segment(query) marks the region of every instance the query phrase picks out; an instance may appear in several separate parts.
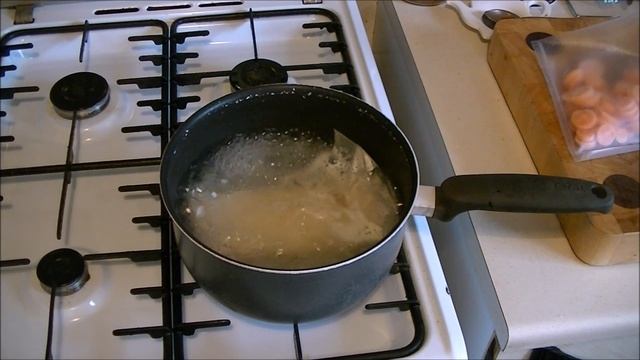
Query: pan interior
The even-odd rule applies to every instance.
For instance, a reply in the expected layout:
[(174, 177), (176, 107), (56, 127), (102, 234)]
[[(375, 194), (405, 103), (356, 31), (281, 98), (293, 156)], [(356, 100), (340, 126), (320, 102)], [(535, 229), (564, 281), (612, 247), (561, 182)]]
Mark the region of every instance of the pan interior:
[[(174, 219), (193, 239), (216, 254), (203, 240), (194, 237), (183, 212), (179, 211), (181, 199), (180, 187), (185, 183), (195, 164), (201, 163), (204, 157), (222, 148), (239, 135), (294, 131), (322, 139), (326, 143), (333, 143), (336, 130), (364, 149), (378, 165), (378, 169), (390, 180), (399, 202), (397, 223), (391, 227), (390, 233), (400, 226), (409, 213), (417, 184), (417, 173), (412, 153), (404, 137), (388, 119), (371, 107), (348, 95), (335, 91), (303, 86), (280, 85), (276, 86), (271, 85), (252, 89), (230, 95), (213, 102), (196, 113), (176, 132), (163, 158), (162, 171), (163, 197)], [(377, 243), (359, 252), (364, 253), (383, 241), (388, 236), (382, 236)]]

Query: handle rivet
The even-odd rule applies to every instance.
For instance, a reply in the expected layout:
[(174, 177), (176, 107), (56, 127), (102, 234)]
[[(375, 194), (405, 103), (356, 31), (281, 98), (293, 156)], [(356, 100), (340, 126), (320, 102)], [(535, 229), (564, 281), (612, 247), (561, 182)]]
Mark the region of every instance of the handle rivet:
[(592, 193), (597, 197), (601, 199), (603, 199), (607, 197), (607, 191), (604, 187), (600, 186), (596, 186), (591, 189)]

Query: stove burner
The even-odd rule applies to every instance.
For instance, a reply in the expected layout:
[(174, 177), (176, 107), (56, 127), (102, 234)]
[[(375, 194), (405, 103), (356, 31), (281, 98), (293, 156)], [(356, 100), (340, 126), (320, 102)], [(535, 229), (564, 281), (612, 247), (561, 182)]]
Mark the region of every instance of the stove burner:
[(49, 293), (51, 293), (51, 289), (55, 287), (56, 295), (68, 295), (76, 292), (88, 281), (90, 277), (88, 273), (86, 264), (81, 254), (74, 250), (66, 248), (60, 248), (47, 253), (38, 263), (36, 272), (43, 288)]
[(82, 119), (87, 118), (95, 115), (101, 112), (107, 105), (109, 101), (109, 87), (107, 81), (100, 75), (90, 72), (78, 72), (66, 76), (56, 82), (51, 89), (50, 94), (50, 99), (56, 112), (65, 119), (73, 119), (74, 112), (76, 112), (76, 119)]
[(230, 77), (231, 85), (237, 90), (248, 88), (260, 85), (278, 83), (286, 83), (288, 79), (288, 75), (287, 72), (283, 66), (276, 62), (271, 60), (257, 58), (259, 59), (251, 59), (240, 63), (233, 68)]

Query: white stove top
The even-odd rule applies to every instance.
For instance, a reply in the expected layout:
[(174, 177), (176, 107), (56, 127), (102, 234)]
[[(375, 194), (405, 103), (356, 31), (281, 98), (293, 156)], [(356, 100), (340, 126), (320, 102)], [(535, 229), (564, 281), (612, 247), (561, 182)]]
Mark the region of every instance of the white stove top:
[[(0, 128), (1, 214), (1, 358), (44, 358), (48, 335), (50, 295), (40, 286), (35, 270), (42, 256), (57, 248), (71, 248), (86, 256), (90, 279), (78, 292), (55, 298), (50, 340), (52, 358), (296, 358), (316, 358), (387, 351), (383, 357), (399, 357), (438, 358), (466, 356), (462, 336), (427, 223), (422, 217), (410, 220), (404, 247), (410, 270), (389, 276), (370, 297), (347, 313), (299, 325), (300, 350), (296, 353), (293, 325), (262, 322), (230, 311), (198, 288), (190, 295), (180, 294), (181, 285), (194, 282), (169, 245), (169, 226), (163, 222), (150, 226), (162, 212), (159, 197), (145, 190), (129, 192), (121, 186), (157, 184), (161, 149), (169, 134), (154, 136), (150, 131), (160, 131), (180, 122), (210, 101), (233, 91), (228, 74), (238, 63), (255, 57), (249, 14), (252, 8), (258, 57), (276, 61), (288, 69), (288, 82), (340, 88), (357, 94), (392, 118), (355, 3), (329, 1), (307, 6), (298, 1), (215, 2), (207, 2), (103, 2), (55, 3), (34, 7), (34, 24), (13, 26), (13, 10), (1, 9), (3, 45), (25, 47), (12, 49), (2, 59), (3, 70)], [(102, 75), (110, 86), (110, 100), (105, 110), (92, 118), (77, 120), (70, 164), (65, 165), (72, 121), (60, 117), (52, 108), (48, 93), (55, 82), (68, 74), (87, 71)], [(174, 33), (198, 32), (175, 45), (175, 53), (189, 54), (181, 65), (179, 54), (162, 63), (162, 55), (172, 53), (172, 42), (153, 42)], [(365, 304), (417, 300), (420, 305), (403, 312), (396, 307), (365, 311)], [(70, 175), (58, 241), (56, 231), (65, 169)], [(161, 100), (157, 111), (138, 101)], [(29, 259), (29, 264), (7, 266), (6, 260)], [(115, 14), (97, 15), (95, 10), (128, 9)], [(195, 77), (201, 78), (199, 84), (178, 85)], [(303, 24), (328, 23), (335, 25), (304, 28)], [(132, 262), (136, 255), (147, 255), (149, 261)], [(151, 80), (159, 86), (140, 89)], [(189, 100), (181, 110), (179, 98)], [(180, 8), (149, 10), (169, 5)], [(173, 20), (202, 15), (208, 16), (177, 21)], [(83, 33), (86, 39), (80, 63)], [(25, 92), (9, 90), (26, 87)]]

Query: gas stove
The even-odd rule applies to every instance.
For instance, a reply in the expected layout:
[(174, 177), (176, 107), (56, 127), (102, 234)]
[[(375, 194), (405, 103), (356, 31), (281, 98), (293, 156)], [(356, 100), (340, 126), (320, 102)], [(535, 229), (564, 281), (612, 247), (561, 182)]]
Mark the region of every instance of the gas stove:
[(389, 275), (370, 297), (349, 311), (318, 321), (296, 324), (267, 323), (228, 310), (200, 289), (181, 263), (168, 217), (158, 196), (159, 167), (162, 151), (173, 131), (201, 106), (234, 90), (266, 83), (285, 82), (328, 87), (358, 96), (393, 119), (355, 2), (329, 1), (232, 1), (140, 2), (104, 1), (96, 2), (42, 2), (32, 9), (2, 9), (0, 121), (1, 309), (1, 358), (254, 358), (396, 358), (401, 357), (432, 358), (466, 357), (465, 345), (426, 220), (420, 217), (410, 220), (403, 249)]

